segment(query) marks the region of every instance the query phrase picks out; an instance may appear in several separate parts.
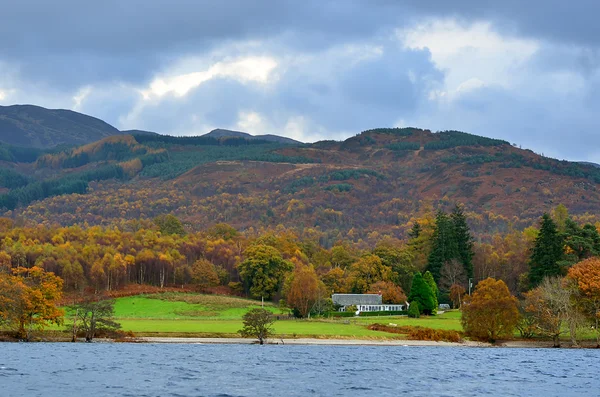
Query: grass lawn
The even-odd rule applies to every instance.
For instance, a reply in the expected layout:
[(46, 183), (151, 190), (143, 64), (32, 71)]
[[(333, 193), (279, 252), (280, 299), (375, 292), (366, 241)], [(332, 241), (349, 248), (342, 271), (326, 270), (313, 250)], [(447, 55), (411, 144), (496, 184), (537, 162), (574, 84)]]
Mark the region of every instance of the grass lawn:
[[(162, 320), (171, 319), (221, 319), (225, 320), (240, 319), (249, 309), (261, 307), (260, 302), (235, 297), (178, 293), (166, 293), (168, 294), (146, 295), (118, 298), (115, 304), (115, 318), (119, 320), (130, 319), (158, 319)], [(281, 311), (270, 303), (265, 303), (265, 309), (277, 314)]]
[[(141, 334), (159, 333), (164, 334), (195, 334), (235, 336), (242, 327), (242, 316), (252, 308), (261, 307), (260, 302), (235, 297), (178, 293), (152, 295), (143, 295), (116, 299), (115, 318), (122, 326), (123, 330)], [(365, 338), (380, 338), (391, 337), (398, 338), (398, 335), (368, 330), (367, 326), (374, 323), (412, 325), (450, 330), (461, 330), (460, 312), (448, 312), (438, 316), (428, 318), (412, 319), (396, 316), (341, 318), (321, 320), (278, 320), (274, 325), (277, 335), (295, 336)], [(265, 303), (265, 308), (276, 314), (282, 313), (277, 307), (270, 303)]]
[[(238, 336), (238, 332), (242, 327), (242, 320), (149, 320), (142, 319), (138, 320), (120, 320), (123, 330), (130, 330), (138, 334), (167, 333), (214, 334), (229, 334), (227, 336)], [(352, 338), (369, 337), (373, 338), (392, 337), (397, 337), (397, 335), (368, 330), (363, 324), (349, 324), (338, 322), (299, 320), (275, 321), (274, 328), (276, 334), (292, 337), (310, 336), (315, 337), (333, 337), (338, 336)]]
[(348, 318), (350, 321), (359, 324), (367, 325), (375, 323), (380, 323), (384, 324), (393, 323), (399, 326), (418, 326), (436, 329), (462, 331), (462, 326), (460, 321), (461, 317), (461, 313), (458, 311), (449, 311), (442, 314), (434, 316), (424, 316), (420, 318), (409, 318), (406, 316), (393, 316)]

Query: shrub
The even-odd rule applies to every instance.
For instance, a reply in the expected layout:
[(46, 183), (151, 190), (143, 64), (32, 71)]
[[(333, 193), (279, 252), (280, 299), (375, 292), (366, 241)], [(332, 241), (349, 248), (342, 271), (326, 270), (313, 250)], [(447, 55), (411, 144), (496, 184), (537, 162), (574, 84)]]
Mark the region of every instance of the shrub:
[(363, 317), (374, 316), (391, 316), (406, 315), (409, 313), (406, 311), (375, 311), (373, 312), (361, 312), (360, 311), (359, 316)]
[(460, 333), (456, 331), (435, 329), (417, 326), (402, 326), (398, 327), (380, 324), (373, 324), (368, 326), (368, 330), (381, 331), (391, 333), (407, 335), (409, 339), (416, 340), (439, 341), (453, 342), (457, 343), (463, 341)]
[(420, 316), (420, 314), (419, 305), (417, 301), (413, 301), (410, 305), (408, 311), (408, 317), (415, 318), (419, 318)]

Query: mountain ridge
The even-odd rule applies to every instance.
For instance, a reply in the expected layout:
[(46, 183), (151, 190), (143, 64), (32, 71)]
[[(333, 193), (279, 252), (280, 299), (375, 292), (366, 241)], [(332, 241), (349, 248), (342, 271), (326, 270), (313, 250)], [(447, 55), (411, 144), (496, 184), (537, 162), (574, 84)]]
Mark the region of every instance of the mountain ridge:
[(118, 129), (100, 119), (70, 110), (64, 109), (48, 109), (34, 105), (11, 105), (9, 106), (0, 106), (0, 142), (17, 146), (41, 148), (49, 148), (61, 145), (79, 145), (89, 143), (113, 135), (122, 134)]
[(252, 135), (248, 133), (244, 132), (218, 128), (200, 136), (205, 137), (211, 137), (219, 139), (229, 137), (242, 138), (250, 140), (262, 140), (270, 142), (278, 143), (291, 144), (302, 144), (304, 143), (290, 138), (277, 135), (270, 134), (256, 135)]

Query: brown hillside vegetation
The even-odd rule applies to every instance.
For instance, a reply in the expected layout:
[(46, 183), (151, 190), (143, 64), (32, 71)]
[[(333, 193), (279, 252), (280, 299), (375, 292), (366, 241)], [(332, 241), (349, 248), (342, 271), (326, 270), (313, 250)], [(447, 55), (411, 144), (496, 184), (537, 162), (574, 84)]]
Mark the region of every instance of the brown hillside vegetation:
[[(421, 217), (437, 208), (449, 208), (455, 204), (464, 202), (472, 229), (479, 234), (527, 228), (544, 212), (561, 203), (567, 206), (572, 214), (592, 223), (596, 221), (595, 213), (600, 206), (597, 181), (600, 181), (600, 171), (591, 166), (548, 159), (504, 142), (457, 132), (437, 133), (416, 129), (383, 129), (364, 132), (343, 142), (318, 142), (312, 145), (275, 148), (273, 152), (282, 159), (267, 161), (217, 159), (202, 163), (174, 178), (165, 177), (162, 171), (151, 178), (144, 172), (128, 182), (110, 180), (90, 183), (89, 193), (52, 197), (8, 214), (38, 223), (67, 225), (88, 223), (109, 225), (127, 219), (151, 218), (169, 212), (177, 216), (192, 230), (202, 230), (217, 223), (226, 222), (242, 230), (267, 228), (282, 225), (300, 230), (315, 229), (326, 233), (330, 242), (338, 238), (373, 239), (388, 235), (402, 238), (415, 217)], [(165, 145), (171, 157), (209, 153), (207, 146)], [(127, 143), (132, 147), (154, 152), (163, 148), (149, 147)], [(285, 159), (307, 159), (302, 163)]]

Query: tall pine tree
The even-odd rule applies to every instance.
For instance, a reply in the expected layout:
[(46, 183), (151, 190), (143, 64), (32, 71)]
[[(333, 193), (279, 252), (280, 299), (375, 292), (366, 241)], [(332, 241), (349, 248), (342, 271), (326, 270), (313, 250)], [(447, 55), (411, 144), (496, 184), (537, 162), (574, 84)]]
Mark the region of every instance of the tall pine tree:
[(564, 255), (563, 248), (563, 238), (559, 235), (556, 224), (552, 219), (549, 214), (545, 213), (542, 218), (540, 230), (535, 242), (529, 262), (530, 269), (529, 276), (531, 287), (535, 287), (546, 277), (563, 276), (564, 270), (560, 263), (563, 259)]
[(473, 238), (470, 232), (470, 230), (466, 222), (466, 217), (464, 214), (462, 207), (457, 204), (454, 209), (450, 217), (452, 221), (457, 248), (457, 258), (463, 265), (465, 273), (468, 278), (473, 278), (473, 262), (472, 262), (474, 254), (473, 249)]
[(432, 238), (432, 249), (428, 259), (427, 270), (430, 271), (436, 281), (440, 280), (442, 266), (447, 262), (458, 257), (458, 247), (453, 223), (446, 213), (441, 210), (437, 212), (434, 232)]

